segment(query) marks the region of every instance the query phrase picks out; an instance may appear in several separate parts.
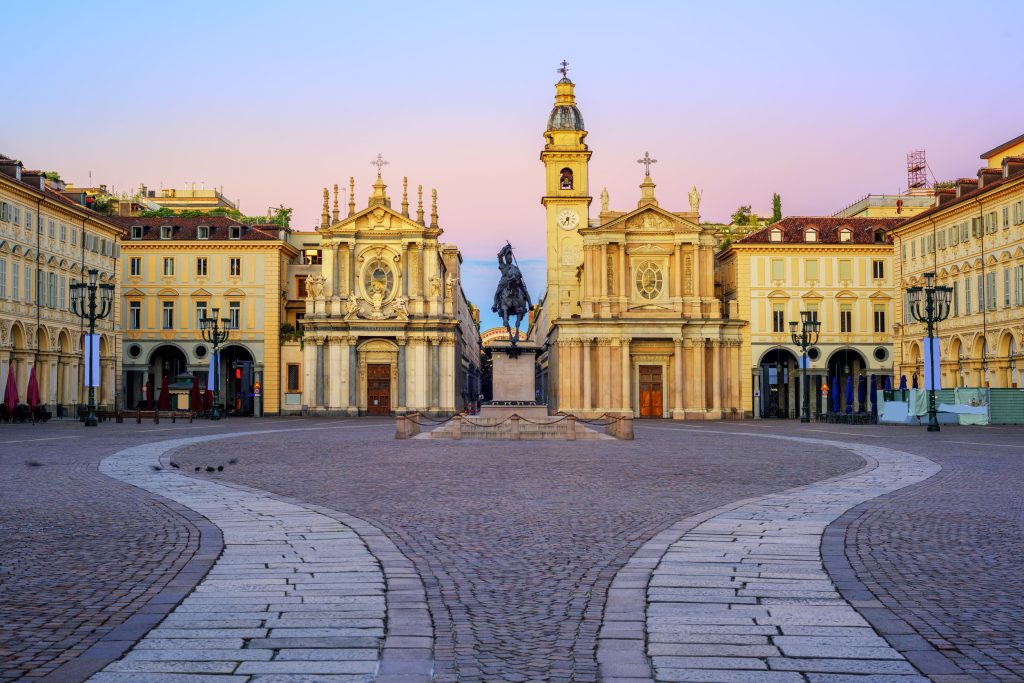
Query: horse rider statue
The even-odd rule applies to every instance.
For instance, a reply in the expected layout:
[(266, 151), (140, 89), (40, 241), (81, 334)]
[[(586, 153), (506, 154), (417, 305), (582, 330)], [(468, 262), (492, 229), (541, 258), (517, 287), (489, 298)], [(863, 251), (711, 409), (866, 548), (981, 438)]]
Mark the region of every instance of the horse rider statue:
[[(517, 345), (519, 338), (519, 327), (522, 320), (532, 305), (522, 274), (515, 261), (511, 245), (507, 243), (497, 255), (501, 278), (495, 293), (492, 311), (500, 314), (513, 348)], [(514, 334), (509, 319), (514, 315), (516, 317)]]

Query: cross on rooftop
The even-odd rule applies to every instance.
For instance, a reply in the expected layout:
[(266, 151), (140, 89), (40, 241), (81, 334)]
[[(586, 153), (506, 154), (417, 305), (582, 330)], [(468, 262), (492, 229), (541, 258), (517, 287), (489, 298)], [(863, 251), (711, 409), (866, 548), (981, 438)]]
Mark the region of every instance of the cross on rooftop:
[(567, 77), (567, 73), (569, 69), (569, 63), (564, 60), (560, 63), (560, 67), (557, 71), (561, 73), (563, 77)]
[(371, 165), (377, 166), (378, 176), (382, 175), (382, 168), (384, 165), (388, 165), (389, 162), (383, 159), (382, 154), (379, 153), (375, 160), (371, 161)]
[(637, 163), (643, 164), (645, 167), (645, 176), (650, 176), (650, 166), (655, 163), (657, 163), (657, 160), (650, 157), (649, 153), (645, 151), (644, 158), (637, 160)]

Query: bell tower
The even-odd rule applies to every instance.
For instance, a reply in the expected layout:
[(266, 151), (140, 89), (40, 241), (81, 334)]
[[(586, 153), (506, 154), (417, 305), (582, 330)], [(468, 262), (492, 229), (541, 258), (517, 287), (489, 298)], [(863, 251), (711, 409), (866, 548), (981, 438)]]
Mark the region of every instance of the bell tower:
[(578, 270), (583, 262), (583, 242), (579, 229), (587, 227), (589, 220), (589, 208), (592, 198), (589, 194), (588, 164), (592, 153), (584, 142), (587, 134), (581, 113), (576, 105), (573, 82), (567, 77), (568, 65), (564, 60), (559, 71), (563, 77), (557, 82), (555, 100), (544, 135), (545, 144), (540, 156), (545, 168), (546, 187), (542, 202), (546, 210), (547, 232), (547, 295), (551, 321), (580, 314), (582, 295)]

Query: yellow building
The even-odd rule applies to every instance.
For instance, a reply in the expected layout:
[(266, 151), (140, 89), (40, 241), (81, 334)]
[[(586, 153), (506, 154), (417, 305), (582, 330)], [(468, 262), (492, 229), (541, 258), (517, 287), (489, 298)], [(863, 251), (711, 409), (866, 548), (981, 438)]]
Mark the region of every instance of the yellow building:
[(835, 213), (834, 217), (887, 218), (907, 218), (927, 210), (934, 204), (935, 191), (928, 189), (914, 189), (905, 194), (890, 195), (886, 194), (870, 194), (866, 196)]
[(435, 191), (428, 223), (420, 185), (415, 217), (410, 216), (406, 179), (403, 183), (401, 209), (394, 209), (382, 177), (378, 174), (365, 208), (357, 210), (354, 198), (354, 179), (350, 179), (348, 213), (343, 217), (339, 214), (337, 185), (334, 189), (333, 210), (329, 209), (327, 188), (324, 192), (321, 223), (315, 233), (294, 233), (290, 238), (301, 256), (289, 267), (286, 309), (289, 323), (297, 326), (301, 333), (285, 343), (282, 375), (284, 411), (329, 415), (385, 415), (415, 411), (439, 415), (451, 415), (477, 399), (480, 387), (480, 340), (475, 311), (464, 295), (460, 282), (462, 257), (455, 246), (441, 242)]
[(547, 220), (547, 290), (531, 336), (547, 348), (539, 357), (541, 387), (551, 410), (594, 416), (609, 413), (681, 419), (714, 419), (741, 415), (739, 361), (741, 321), (725, 319), (715, 294), (714, 273), (715, 228), (699, 224), (699, 193), (691, 189), (688, 210), (672, 212), (659, 206), (648, 155), (636, 209), (611, 211), (607, 191), (601, 191), (601, 212), (591, 221), (588, 164), (592, 153), (585, 142), (587, 134), (574, 94), (574, 85), (564, 73), (559, 82), (540, 157), (545, 169), (546, 191), (542, 198)]
[[(189, 372), (200, 377), (200, 385), (205, 389), (212, 348), (202, 338), (199, 320), (218, 307), (220, 318), (230, 318), (233, 329), (221, 353), (220, 396), (227, 412), (275, 414), (280, 413), (280, 331), (286, 268), (299, 254), (288, 241), (288, 232), (275, 225), (243, 225), (225, 216), (210, 216), (198, 218), (116, 218), (126, 231), (122, 239), (121, 266), (123, 273), (125, 407), (133, 408), (158, 396), (165, 379), (173, 383), (178, 374)], [(261, 383), (262, 396), (253, 396), (255, 383)]]
[(176, 211), (198, 211), (206, 213), (216, 210), (225, 210), (232, 211), (239, 210), (237, 202), (233, 202), (223, 194), (223, 189), (206, 188), (204, 183), (198, 190), (195, 183), (191, 183), (189, 187), (183, 188), (163, 188), (156, 191), (148, 189), (144, 185), (140, 187), (139, 197), (151, 204), (155, 204), (157, 208), (164, 208)]
[[(68, 411), (87, 400), (82, 372), (83, 334), (88, 331), (80, 318), (69, 310), (71, 284), (85, 280), (90, 269), (98, 269), (98, 281), (119, 284), (117, 256), (120, 227), (62, 195), (64, 183), (47, 178), (42, 171), (26, 170), (21, 162), (0, 155), (0, 389), (5, 388), (9, 369), (13, 364), (20, 400), (25, 403), (31, 368), (35, 366), (42, 402), (55, 412)], [(96, 400), (103, 407), (113, 407), (119, 394), (119, 341), (115, 333), (120, 323), (120, 306), (116, 298), (111, 316), (96, 323), (100, 340), (101, 374)]]
[(897, 300), (895, 350), (898, 372), (909, 377), (923, 377), (922, 342), (926, 334), (924, 325), (912, 321), (904, 307), (906, 287), (923, 284), (925, 273), (936, 273), (936, 283), (954, 288), (950, 317), (938, 325), (942, 386), (997, 387), (1022, 387), (1018, 370), (1024, 334), (1024, 134), (981, 155), (985, 163), (974, 178), (960, 178), (951, 189), (940, 191), (933, 208), (904, 222), (894, 231), (897, 265), (894, 296)]
[(750, 322), (742, 331), (742, 399), (745, 410), (761, 417), (798, 417), (801, 409), (799, 347), (792, 343), (789, 321), (799, 321), (801, 311), (811, 311), (821, 324), (819, 342), (808, 351), (812, 414), (831, 409), (822, 402), (822, 385), (840, 393), (840, 408), (845, 410), (845, 385), (851, 377), (855, 387), (860, 377), (891, 375), (893, 245), (888, 233), (900, 220), (889, 218), (787, 217), (730, 245), (718, 257), (722, 296), (732, 316)]

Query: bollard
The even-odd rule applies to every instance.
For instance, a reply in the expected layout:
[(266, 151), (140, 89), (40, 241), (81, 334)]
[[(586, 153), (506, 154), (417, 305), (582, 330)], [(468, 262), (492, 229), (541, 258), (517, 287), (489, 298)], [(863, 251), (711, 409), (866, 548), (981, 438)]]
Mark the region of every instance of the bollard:
[(456, 440), (462, 440), (462, 417), (459, 415), (455, 415), (452, 420), (453, 424), (453, 429), (452, 438)]
[(512, 431), (511, 440), (520, 440), (520, 418), (517, 414), (513, 414), (510, 419), (512, 427)]
[(408, 430), (408, 421), (406, 417), (402, 415), (398, 415), (396, 418), (396, 424), (395, 439), (409, 439)]
[(573, 414), (566, 417), (567, 429), (567, 440), (576, 440), (576, 418)]
[(622, 440), (634, 440), (633, 419), (633, 415), (625, 415), (619, 422), (616, 437)]

